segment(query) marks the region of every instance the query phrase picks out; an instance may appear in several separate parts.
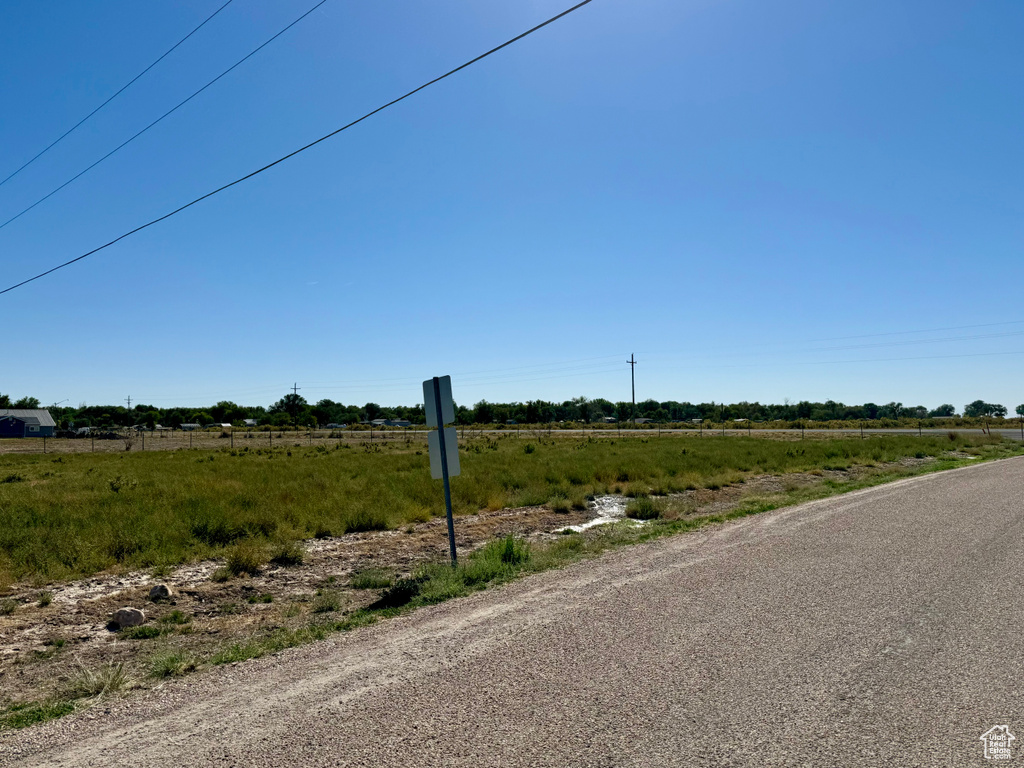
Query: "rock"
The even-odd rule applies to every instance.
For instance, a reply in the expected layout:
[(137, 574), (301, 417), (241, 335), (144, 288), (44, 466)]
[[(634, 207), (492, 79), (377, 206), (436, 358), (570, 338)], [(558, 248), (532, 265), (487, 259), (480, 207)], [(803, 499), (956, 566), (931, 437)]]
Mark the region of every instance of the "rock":
[(170, 587), (165, 584), (156, 584), (151, 589), (149, 593), (149, 599), (152, 601), (168, 600), (172, 597), (173, 593)]
[(113, 614), (112, 621), (120, 628), (132, 627), (142, 625), (146, 619), (144, 612), (138, 609), (127, 607), (123, 607)]

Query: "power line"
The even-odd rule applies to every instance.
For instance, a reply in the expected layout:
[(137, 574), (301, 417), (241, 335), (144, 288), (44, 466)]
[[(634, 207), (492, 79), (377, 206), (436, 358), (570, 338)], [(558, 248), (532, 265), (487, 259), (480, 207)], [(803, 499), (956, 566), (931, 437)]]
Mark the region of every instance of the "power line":
[(0, 291), (0, 295), (4, 294), (95, 254), (138, 232), (173, 216), (200, 202), (261, 173), (364, 121), (376, 114), (443, 80), (526, 37), (586, 5), (593, 0), (583, 0), (575, 5), (492, 49), (392, 100), (351, 122), (309, 143), (254, 171), (207, 193), (167, 213), (133, 229), (104, 244), (68, 261)]
[(230, 4), (234, 0), (228, 0), (197, 26), (117, 91), (47, 146), (10, 174), (0, 182), (0, 187), (21, 172), (86, 122), (132, 85), (197, 32)]
[(837, 341), (898, 335), (905, 335), (943, 331), (983, 328), (999, 326), (1024, 324), (1024, 320), (957, 326), (951, 326), (918, 330), (898, 331), (837, 337), (813, 339), (808, 341), (814, 342)]
[(0, 224), (0, 230), (19, 218), (103, 162), (155, 126), (243, 63), (301, 21), (329, 0), (320, 0), (316, 4), (270, 38), (179, 103), (106, 154), (29, 206)]

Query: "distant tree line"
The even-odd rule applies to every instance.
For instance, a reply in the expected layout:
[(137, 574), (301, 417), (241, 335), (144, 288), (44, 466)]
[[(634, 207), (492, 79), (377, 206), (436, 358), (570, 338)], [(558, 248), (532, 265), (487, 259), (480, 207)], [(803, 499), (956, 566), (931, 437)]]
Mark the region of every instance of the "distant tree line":
[[(541, 400), (507, 403), (494, 403), (482, 400), (471, 407), (456, 405), (456, 419), (459, 424), (500, 424), (512, 421), (523, 424), (562, 422), (594, 423), (612, 419), (625, 422), (635, 417), (666, 423), (691, 421), (695, 419), (717, 422), (745, 419), (753, 421), (853, 421), (891, 419), (951, 418), (957, 416), (955, 406), (947, 403), (930, 410), (923, 405), (907, 406), (895, 401), (884, 404), (847, 405), (836, 401), (769, 404), (745, 401), (731, 404), (645, 400), (636, 404), (635, 413), (631, 402), (578, 397), (560, 403)], [(205, 408), (160, 408), (142, 403), (132, 407), (103, 405), (49, 408), (51, 414), (61, 428), (88, 426), (106, 428), (142, 425), (153, 429), (157, 424), (178, 429), (182, 423), (243, 425), (244, 420), (254, 419), (262, 426), (323, 426), (329, 424), (351, 424), (382, 419), (402, 419), (416, 425), (425, 421), (422, 405), (385, 407), (372, 402), (361, 405), (347, 405), (325, 398), (311, 405), (301, 394), (289, 393), (270, 406), (242, 406), (230, 401), (222, 401)], [(962, 413), (965, 418), (1003, 418), (1009, 413), (1005, 406), (977, 400), (964, 406)], [(38, 398), (26, 397), (15, 401), (0, 393), (0, 408), (40, 408)], [(1016, 407), (1016, 414), (1024, 416), (1023, 404)]]

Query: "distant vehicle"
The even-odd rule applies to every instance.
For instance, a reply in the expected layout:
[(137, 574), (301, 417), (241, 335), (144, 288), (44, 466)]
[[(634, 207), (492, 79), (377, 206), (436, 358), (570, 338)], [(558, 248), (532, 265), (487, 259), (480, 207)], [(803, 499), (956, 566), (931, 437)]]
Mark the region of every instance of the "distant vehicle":
[(343, 423), (330, 423), (325, 426), (326, 429), (342, 429), (347, 428), (347, 424)]

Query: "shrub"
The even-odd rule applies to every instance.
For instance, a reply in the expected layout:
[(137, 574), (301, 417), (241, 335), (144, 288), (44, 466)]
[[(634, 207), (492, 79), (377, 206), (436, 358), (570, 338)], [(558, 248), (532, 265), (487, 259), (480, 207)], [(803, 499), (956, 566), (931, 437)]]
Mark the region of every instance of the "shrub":
[(46, 607), (50, 605), (52, 601), (52, 593), (47, 591), (41, 591), (38, 596), (38, 603), (39, 607)]
[(351, 533), (386, 530), (390, 527), (387, 515), (383, 510), (376, 509), (372, 510), (368, 509), (359, 509), (350, 515), (344, 522), (344, 533)]
[(303, 564), (305, 553), (303, 547), (297, 541), (289, 544), (283, 544), (278, 547), (271, 558), (270, 563), (284, 567), (291, 567)]
[(254, 542), (243, 541), (235, 546), (228, 555), (225, 567), (232, 576), (238, 576), (243, 574), (256, 575), (264, 563), (265, 555), (263, 548)]
[(0, 601), (0, 615), (10, 615), (14, 613), (18, 606), (18, 603), (14, 600), (8, 598)]
[(632, 519), (641, 520), (649, 520), (661, 517), (662, 513), (662, 509), (660, 504), (648, 497), (641, 497), (635, 499), (628, 504), (626, 510), (626, 515)]
[(247, 602), (251, 604), (270, 604), (273, 600), (273, 595), (266, 593), (267, 594), (252, 595), (247, 598)]
[(564, 514), (570, 512), (570, 504), (565, 498), (557, 498), (551, 502), (550, 507), (553, 513)]
[(9, 483), (24, 482), (25, 478), (18, 474), (14, 473), (8, 475), (1, 480), (0, 479), (0, 483)]

